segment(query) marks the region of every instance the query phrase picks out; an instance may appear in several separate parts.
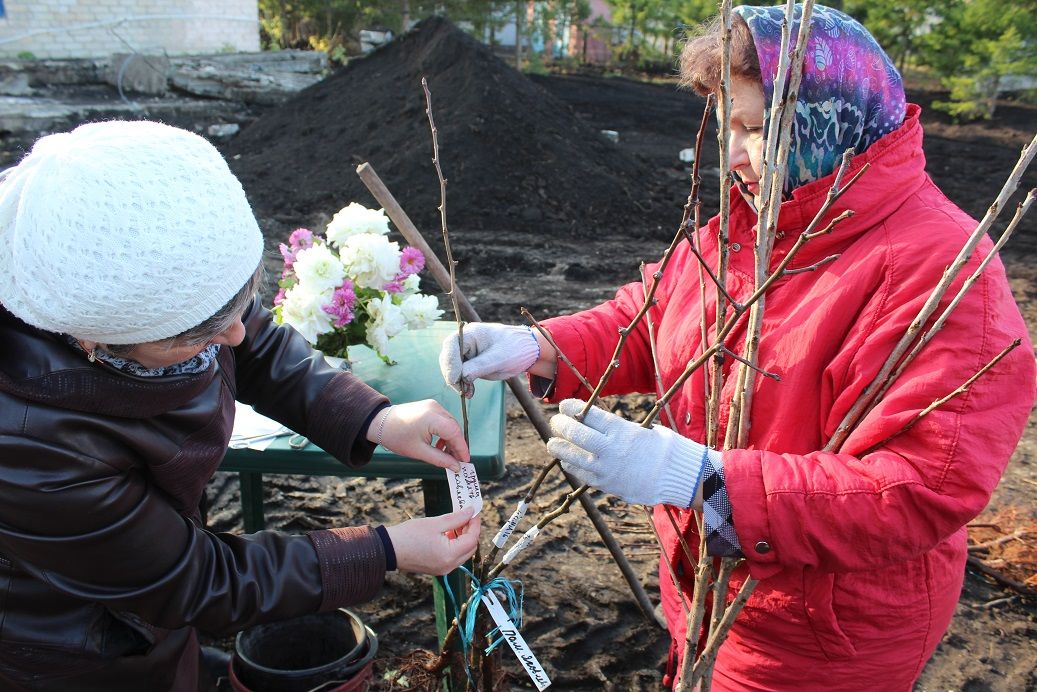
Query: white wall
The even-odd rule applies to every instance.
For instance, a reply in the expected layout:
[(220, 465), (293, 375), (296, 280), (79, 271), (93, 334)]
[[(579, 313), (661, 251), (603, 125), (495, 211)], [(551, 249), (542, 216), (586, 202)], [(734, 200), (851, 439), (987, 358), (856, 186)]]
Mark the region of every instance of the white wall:
[(0, 58), (12, 58), (27, 51), (37, 58), (91, 58), (106, 57), (114, 53), (143, 52), (165, 52), (171, 55), (214, 53), (230, 49), (249, 52), (259, 50), (258, 0), (4, 0), (5, 17), (0, 18)]

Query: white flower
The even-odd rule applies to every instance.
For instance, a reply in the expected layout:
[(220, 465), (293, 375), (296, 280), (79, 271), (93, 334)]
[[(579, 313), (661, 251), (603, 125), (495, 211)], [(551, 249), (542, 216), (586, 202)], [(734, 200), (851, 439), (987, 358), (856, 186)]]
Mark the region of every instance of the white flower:
[(402, 332), (407, 328), (407, 321), (401, 308), (393, 303), (391, 295), (384, 295), (370, 301), (366, 306), (371, 319), (366, 328), (366, 340), (377, 352), (384, 354), (388, 348), (388, 340)]
[(315, 344), (319, 335), (332, 331), (332, 317), (322, 309), (329, 299), (329, 294), (309, 291), (303, 285), (297, 285), (287, 291), (281, 306), (281, 317), (284, 323), (291, 325), (311, 344)]
[(346, 271), (342, 263), (325, 244), (317, 244), (312, 247), (298, 251), (293, 269), (301, 285), (305, 286), (307, 290), (313, 293), (322, 293), (340, 287), (346, 277)]
[(360, 287), (382, 290), (385, 284), (393, 280), (399, 272), (400, 250), (397, 242), (390, 242), (385, 236), (367, 233), (350, 236), (346, 243), (340, 247), (340, 258), (346, 269)]
[(427, 327), (443, 315), (443, 311), (439, 307), (438, 299), (434, 296), (421, 294), (416, 294), (405, 297), (400, 306), (408, 327), (412, 329), (419, 329)]
[(420, 279), (418, 274), (412, 274), (407, 276), (402, 283), (402, 289), (400, 294), (406, 296), (415, 294), (419, 292)]
[(375, 210), (369, 209), (355, 202), (351, 202), (349, 205), (337, 212), (327, 226), (326, 231), (326, 236), (330, 242), (340, 245), (344, 244), (348, 238), (358, 234), (385, 234), (389, 233), (388, 220), (383, 210)]

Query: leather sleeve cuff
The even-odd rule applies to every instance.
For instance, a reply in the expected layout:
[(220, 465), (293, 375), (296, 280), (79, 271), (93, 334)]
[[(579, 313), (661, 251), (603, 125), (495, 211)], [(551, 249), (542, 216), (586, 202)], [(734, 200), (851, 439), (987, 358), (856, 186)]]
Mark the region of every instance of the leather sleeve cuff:
[(309, 437), (311, 441), (344, 463), (354, 467), (362, 466), (370, 461), (376, 446), (365, 438), (367, 426), (376, 409), (388, 404), (388, 399), (350, 373), (340, 373), (326, 384), (312, 408), (311, 424)]
[(382, 543), (386, 558), (386, 571), (393, 571), (397, 570), (397, 561), (393, 544), (384, 525), (380, 525), (374, 528), (376, 533)]
[(318, 555), (323, 589), (320, 611), (327, 611), (364, 602), (373, 599), (380, 590), (386, 574), (386, 557), (381, 539), (371, 527), (337, 528), (310, 532), (308, 535)]

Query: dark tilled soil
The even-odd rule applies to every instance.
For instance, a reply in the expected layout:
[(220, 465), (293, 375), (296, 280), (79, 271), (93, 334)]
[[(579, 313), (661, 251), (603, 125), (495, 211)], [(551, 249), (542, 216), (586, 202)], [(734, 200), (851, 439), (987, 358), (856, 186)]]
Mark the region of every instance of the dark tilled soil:
[(439, 190), (421, 80), (427, 78), (443, 170), (448, 182), (448, 223), (458, 227), (480, 226), (573, 236), (581, 235), (575, 220), (615, 218), (627, 224), (652, 207), (649, 193), (658, 174), (644, 161), (610, 145), (601, 134), (571, 113), (554, 95), (503, 63), (485, 47), (441, 18), (430, 18), (408, 34), (302, 92), (289, 103), (259, 119), (227, 147), (232, 167), (246, 186), (259, 215), (296, 222), (320, 211), (332, 213), (351, 199), (373, 202), (355, 174), (356, 165), (368, 160), (418, 224), (438, 227)]

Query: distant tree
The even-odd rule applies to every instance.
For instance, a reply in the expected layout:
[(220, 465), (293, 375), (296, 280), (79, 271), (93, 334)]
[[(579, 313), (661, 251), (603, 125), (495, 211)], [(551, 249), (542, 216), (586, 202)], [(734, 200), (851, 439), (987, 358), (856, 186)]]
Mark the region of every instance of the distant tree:
[(400, 0), (391, 0), (382, 4), (374, 5), (358, 0), (259, 0), (260, 23), (265, 47), (270, 48), (304, 48), (324, 50), (330, 53), (334, 48), (357, 43), (357, 31), (365, 26), (372, 25), (398, 29), (403, 15), (403, 6)]
[(659, 53), (669, 58), (673, 57), (679, 41), (690, 28), (696, 27), (718, 11), (715, 0), (607, 0), (612, 12), (614, 25), (623, 27), (625, 38), (623, 48), (624, 55), (628, 61), (636, 61), (643, 53), (645, 39), (652, 39)]
[(939, 19), (940, 9), (949, 5), (945, 0), (845, 0), (842, 9), (866, 26), (902, 72), (907, 62), (915, 52), (919, 38), (929, 26)]
[(997, 0), (954, 0), (943, 4), (938, 22), (919, 39), (922, 59), (935, 70), (944, 86), (950, 90), (950, 100), (934, 103), (934, 107), (944, 110), (959, 118), (989, 118), (993, 116), (998, 95), (1002, 91), (1003, 78), (1010, 75), (1037, 77), (1037, 0), (1018, 0), (1008, 3)]
[(683, 40), (697, 32), (705, 23), (717, 15), (717, 3), (713, 0), (668, 0), (667, 8), (672, 13), (667, 23), (669, 32), (674, 39), (670, 53), (675, 53), (677, 48)]

